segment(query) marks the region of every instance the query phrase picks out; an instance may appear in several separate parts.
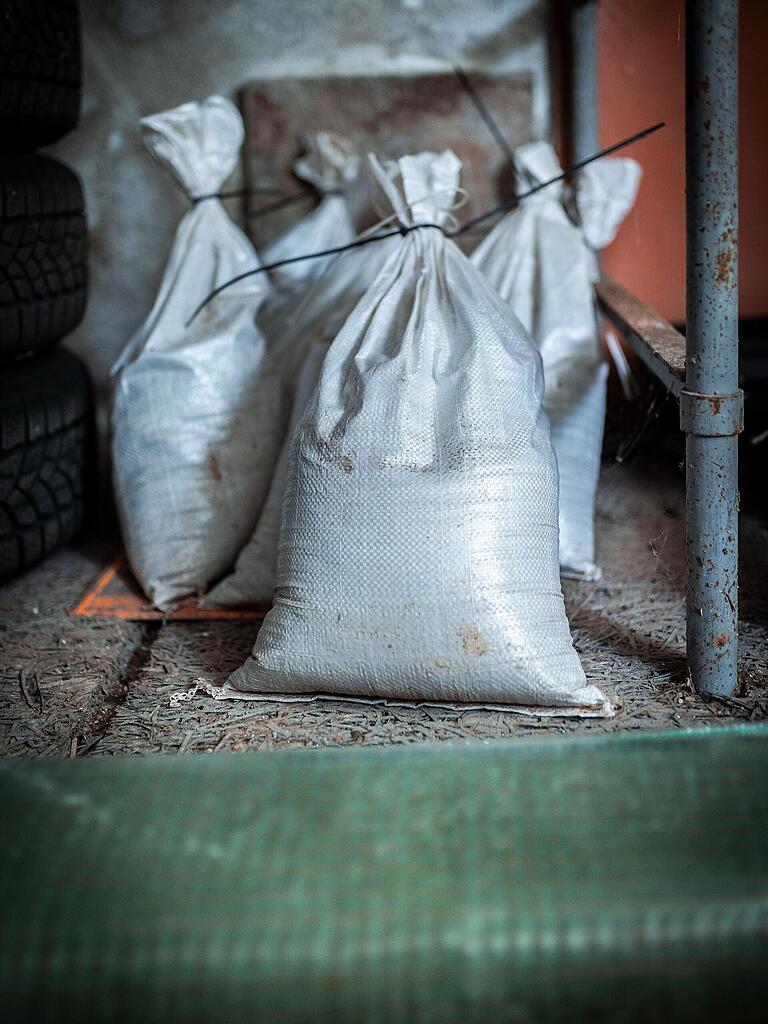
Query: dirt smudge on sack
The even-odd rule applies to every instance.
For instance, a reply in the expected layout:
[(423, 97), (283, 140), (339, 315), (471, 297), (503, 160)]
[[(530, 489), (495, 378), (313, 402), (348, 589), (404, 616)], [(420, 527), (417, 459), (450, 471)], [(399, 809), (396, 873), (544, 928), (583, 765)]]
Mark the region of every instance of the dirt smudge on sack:
[(207, 457), (207, 464), (211, 477), (218, 482), (222, 480), (222, 473), (218, 456), (216, 452), (212, 450)]
[(479, 657), (486, 653), (487, 649), (487, 644), (475, 625), (463, 625), (457, 630), (462, 641), (463, 648), (466, 654), (471, 654)]

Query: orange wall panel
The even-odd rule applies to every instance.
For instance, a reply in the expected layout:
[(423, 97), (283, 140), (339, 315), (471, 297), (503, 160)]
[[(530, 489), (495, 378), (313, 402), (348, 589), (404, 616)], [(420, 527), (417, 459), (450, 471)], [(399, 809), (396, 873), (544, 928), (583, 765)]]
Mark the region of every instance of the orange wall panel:
[[(601, 0), (598, 9), (598, 37), (600, 132), (601, 144), (608, 144), (654, 122), (664, 119), (668, 127), (638, 144), (631, 154), (643, 165), (644, 175), (636, 206), (605, 255), (605, 269), (672, 321), (684, 320), (684, 255), (685, 233), (684, 144), (684, 0)], [(768, 3), (758, 0), (742, 0), (740, 62), (740, 303), (742, 315), (768, 315), (768, 143), (766, 139), (768, 107)]]

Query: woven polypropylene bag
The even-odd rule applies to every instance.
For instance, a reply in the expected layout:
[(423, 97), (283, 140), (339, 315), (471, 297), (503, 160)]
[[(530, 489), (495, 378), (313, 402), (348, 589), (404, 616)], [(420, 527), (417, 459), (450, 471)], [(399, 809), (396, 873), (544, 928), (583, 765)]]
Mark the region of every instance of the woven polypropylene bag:
[[(242, 691), (322, 691), (361, 696), (446, 701), (480, 701), (595, 709), (605, 706), (602, 692), (587, 684), (568, 632), (557, 564), (557, 472), (541, 402), (541, 360), (518, 321), (474, 267), (439, 229), (425, 228), (408, 233), (349, 318), (326, 355), (318, 387), (293, 438), (282, 519), (274, 606), (263, 623), (250, 658), (229, 680), (229, 688)], [(444, 223), (458, 185), (460, 162), (452, 152), (402, 158), (394, 172), (372, 161), (382, 187), (402, 223)]]
[(289, 431), (276, 465), (269, 491), (254, 532), (238, 557), (233, 572), (212, 589), (202, 603), (206, 606), (233, 606), (271, 602), (273, 594), (282, 506), (287, 472), (291, 435), (302, 415), (318, 379), (323, 359), (327, 351), (327, 344), (320, 342), (312, 345), (301, 368), (295, 390)]
[[(305, 136), (305, 155), (293, 165), (296, 175), (314, 186), (322, 198), (315, 210), (295, 223), (262, 250), (265, 266), (348, 244), (356, 235), (353, 217), (348, 202), (349, 192), (358, 186), (360, 160), (358, 152), (350, 142), (336, 133), (322, 131)], [(281, 373), (287, 407), (291, 407), (296, 376), (310, 344), (324, 328), (323, 319), (333, 318), (333, 307), (324, 301), (325, 286), (335, 279), (338, 268), (342, 269), (342, 291), (350, 277), (345, 263), (332, 256), (287, 262), (269, 272), (276, 285), (260, 309), (259, 319)], [(342, 305), (341, 323), (364, 291), (365, 283), (352, 287), (351, 302)]]
[[(135, 574), (152, 602), (165, 609), (185, 597), (203, 592), (207, 584), (230, 567), (254, 525), (267, 490), (280, 439), (280, 389), (274, 385), (272, 366), (263, 335), (255, 324), (255, 315), (268, 287), (263, 274), (247, 279), (212, 301), (188, 328), (187, 321), (201, 300), (220, 283), (259, 265), (256, 252), (214, 197), (195, 203), (179, 226), (159, 293), (147, 320), (127, 346), (118, 364), (112, 416), (115, 490), (127, 553)], [(202, 104), (190, 103), (142, 120), (146, 142), (152, 154), (169, 168), (191, 198), (215, 194), (235, 167), (243, 137), (241, 117), (231, 102), (215, 95)]]
[[(557, 183), (528, 198), (502, 220), (475, 250), (472, 260), (528, 329), (542, 356), (545, 382), (544, 406), (550, 420), (552, 443), (557, 457), (560, 482), (560, 562), (564, 573), (595, 579), (601, 574), (595, 562), (594, 513), (604, 423), (607, 368), (600, 351), (593, 288), (597, 267), (593, 249), (609, 243), (633, 203), (639, 183), (640, 167), (632, 160), (602, 160), (586, 167), (577, 197), (581, 228), (570, 219), (563, 205), (563, 188)], [(535, 143), (517, 149), (515, 156), (521, 188), (529, 187), (562, 173), (554, 151), (549, 143)]]
[[(322, 198), (318, 207), (293, 225), (261, 250), (266, 265), (296, 256), (346, 244), (355, 237), (356, 232), (345, 194), (358, 178), (360, 161), (358, 152), (349, 141), (337, 133), (322, 131), (305, 136), (305, 155), (294, 164), (294, 171), (297, 176), (313, 185)], [(329, 259), (316, 259), (286, 264), (274, 270), (274, 278), (283, 285), (290, 285), (307, 281), (322, 274), (328, 266)]]
[(272, 340), (275, 363), (280, 369), (285, 405), (292, 409), (291, 424), (276, 466), (269, 493), (254, 531), (238, 557), (234, 570), (209, 592), (203, 603), (210, 606), (236, 606), (269, 602), (273, 595), (281, 510), (288, 465), (290, 434), (301, 416), (319, 375), (322, 356), (368, 287), (377, 277), (388, 258), (397, 246), (398, 239), (390, 237), (338, 255), (329, 265), (324, 274), (313, 281), (304, 296), (293, 309), (286, 309), (281, 331)]

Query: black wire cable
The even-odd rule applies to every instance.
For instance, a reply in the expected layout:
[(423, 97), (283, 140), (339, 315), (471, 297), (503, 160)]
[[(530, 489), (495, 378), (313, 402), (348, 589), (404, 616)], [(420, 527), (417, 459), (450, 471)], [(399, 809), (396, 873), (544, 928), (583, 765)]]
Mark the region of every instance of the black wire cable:
[(207, 200), (216, 199), (220, 200), (239, 197), (245, 197), (251, 195), (270, 195), (279, 196), (283, 194), (282, 189), (276, 188), (249, 187), (240, 189), (228, 190), (220, 192), (189, 196), (190, 202), (194, 205)]
[(199, 314), (214, 298), (233, 285), (249, 277), (274, 270), (293, 263), (336, 255), (398, 235), (405, 236), (413, 231), (428, 228), (440, 230), (447, 238), (456, 238), (474, 229), (488, 220), (507, 212), (527, 198), (554, 184), (569, 178), (589, 164), (637, 142), (664, 127), (666, 122), (659, 122), (585, 158), (550, 179), (514, 196), (472, 219), (455, 230), (447, 230), (441, 225), (430, 223), (419, 223), (400, 227), (384, 233), (371, 236), (329, 249), (287, 258), (249, 270), (223, 283), (211, 291), (196, 308), (186, 323), (188, 328)]
[(495, 140), (499, 148), (505, 157), (512, 170), (516, 172), (514, 154), (505, 137), (480, 95), (460, 65), (454, 65), (453, 70), (461, 86), (473, 103)]
[[(281, 189), (261, 188), (244, 188), (189, 197), (190, 201), (193, 206), (208, 200), (216, 199), (220, 200), (238, 197), (257, 196), (269, 196), (273, 195), (278, 197), (275, 201), (255, 210), (246, 211), (245, 220), (256, 219), (303, 200), (316, 197), (316, 193), (312, 190), (307, 189), (294, 193), (284, 194)], [(327, 194), (337, 194), (333, 193), (323, 193), (321, 197)]]
[[(189, 196), (190, 204), (195, 205), (204, 201), (215, 199), (224, 200), (232, 198), (254, 196), (274, 196), (281, 197), (275, 202), (285, 204), (308, 198), (318, 196), (322, 199), (328, 196), (343, 195), (343, 190), (336, 188), (318, 190), (304, 189), (300, 192), (285, 194), (282, 189), (276, 188), (248, 187), (244, 188), (193, 196)], [(264, 212), (270, 212), (272, 206), (264, 208)], [(259, 215), (260, 210), (248, 216)]]
[(463, 233), (491, 218), (511, 209), (524, 199), (550, 186), (573, 176), (586, 166), (591, 163), (639, 141), (666, 126), (666, 122), (659, 122), (600, 151), (587, 157), (580, 161), (569, 166), (566, 170), (542, 183), (514, 196), (488, 211), (479, 215), (463, 225), (457, 234)]
[(301, 192), (285, 195), (271, 203), (257, 209), (246, 212), (245, 216), (248, 221), (260, 218), (278, 210), (309, 198), (315, 198), (315, 194), (309, 190)]
[(260, 273), (274, 270), (284, 266), (305, 260), (332, 256), (385, 238), (406, 234), (409, 229), (404, 228), (391, 231), (381, 235), (376, 235), (357, 240), (351, 243), (314, 253), (287, 258), (246, 271), (223, 283), (211, 291), (196, 308), (186, 323), (186, 327), (190, 326), (202, 310), (215, 298), (225, 290), (243, 280)]

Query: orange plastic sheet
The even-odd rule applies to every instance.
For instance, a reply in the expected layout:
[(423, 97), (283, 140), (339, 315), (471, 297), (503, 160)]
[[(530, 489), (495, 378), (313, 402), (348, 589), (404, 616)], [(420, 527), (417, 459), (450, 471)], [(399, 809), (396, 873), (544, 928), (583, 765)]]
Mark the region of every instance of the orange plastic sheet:
[(125, 557), (121, 555), (98, 575), (82, 595), (70, 614), (76, 617), (95, 617), (139, 621), (230, 620), (261, 620), (269, 609), (265, 606), (230, 609), (202, 608), (193, 602), (184, 604), (170, 611), (162, 611), (150, 605), (132, 574)]

